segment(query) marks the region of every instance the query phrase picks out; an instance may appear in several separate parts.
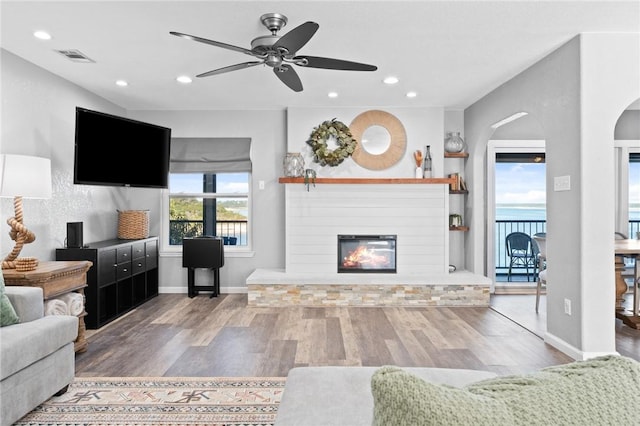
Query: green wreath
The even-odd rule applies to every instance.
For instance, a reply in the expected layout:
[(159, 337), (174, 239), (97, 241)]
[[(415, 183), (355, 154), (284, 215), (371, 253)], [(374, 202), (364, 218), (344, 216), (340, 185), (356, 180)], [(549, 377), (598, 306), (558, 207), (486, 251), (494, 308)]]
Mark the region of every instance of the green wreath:
[[(352, 155), (356, 147), (357, 142), (353, 137), (348, 127), (343, 123), (334, 119), (325, 121), (318, 126), (314, 128), (307, 143), (312, 149), (314, 153), (314, 161), (318, 163), (322, 166), (328, 165), (332, 167), (339, 165), (347, 158)], [(335, 136), (338, 146), (335, 150), (328, 149), (327, 141), (331, 136)]]

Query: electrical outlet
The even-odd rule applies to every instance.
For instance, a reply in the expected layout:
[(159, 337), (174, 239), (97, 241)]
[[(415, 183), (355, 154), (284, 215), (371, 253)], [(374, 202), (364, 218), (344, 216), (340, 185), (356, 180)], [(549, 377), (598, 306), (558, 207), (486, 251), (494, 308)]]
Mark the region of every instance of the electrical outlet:
[(564, 301), (564, 311), (566, 315), (570, 315), (572, 314), (571, 309), (571, 300), (565, 298)]

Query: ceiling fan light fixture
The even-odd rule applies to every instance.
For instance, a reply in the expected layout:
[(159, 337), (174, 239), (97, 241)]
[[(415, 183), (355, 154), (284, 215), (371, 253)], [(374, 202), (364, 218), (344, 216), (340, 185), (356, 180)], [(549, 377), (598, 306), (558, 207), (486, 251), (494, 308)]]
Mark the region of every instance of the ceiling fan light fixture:
[(188, 84), (192, 83), (192, 79), (188, 76), (184, 75), (180, 76), (179, 76), (175, 79), (180, 83), (184, 84)]
[(265, 60), (265, 64), (271, 67), (278, 68), (282, 63), (283, 62), (282, 57), (275, 55), (268, 55), (266, 59)]

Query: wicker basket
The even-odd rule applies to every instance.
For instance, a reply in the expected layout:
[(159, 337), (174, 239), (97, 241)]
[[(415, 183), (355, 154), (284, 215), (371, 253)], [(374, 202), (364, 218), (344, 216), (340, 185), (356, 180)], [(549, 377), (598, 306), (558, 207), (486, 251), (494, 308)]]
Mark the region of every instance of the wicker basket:
[(117, 235), (118, 239), (125, 239), (129, 240), (147, 238), (149, 235), (149, 210), (128, 210), (126, 211), (118, 211), (118, 231)]

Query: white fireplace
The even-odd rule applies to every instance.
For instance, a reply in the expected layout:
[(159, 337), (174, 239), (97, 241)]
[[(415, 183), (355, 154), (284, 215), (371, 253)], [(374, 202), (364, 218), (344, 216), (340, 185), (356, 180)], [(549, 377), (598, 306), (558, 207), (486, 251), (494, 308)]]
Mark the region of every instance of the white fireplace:
[(448, 273), (449, 254), (448, 205), (448, 184), (410, 184), (402, 183), (380, 184), (354, 184), (318, 184), (307, 189), (303, 184), (286, 184), (286, 260), (285, 271), (293, 273), (337, 274), (336, 262), (338, 246), (336, 240), (338, 235), (396, 235), (397, 275), (439, 275)]
[[(488, 306), (491, 281), (486, 277), (464, 271), (449, 273), (448, 182), (410, 179), (374, 179), (324, 178), (307, 189), (300, 179), (282, 179), (286, 189), (286, 245), (285, 270), (257, 269), (247, 279), (249, 305), (274, 307), (296, 305), (309, 306)], [(358, 273), (339, 273), (336, 263), (338, 256), (337, 235), (393, 236), (395, 247), (395, 271), (385, 273), (362, 271)]]

